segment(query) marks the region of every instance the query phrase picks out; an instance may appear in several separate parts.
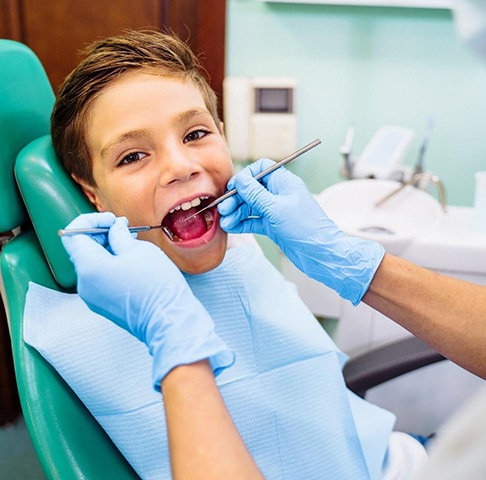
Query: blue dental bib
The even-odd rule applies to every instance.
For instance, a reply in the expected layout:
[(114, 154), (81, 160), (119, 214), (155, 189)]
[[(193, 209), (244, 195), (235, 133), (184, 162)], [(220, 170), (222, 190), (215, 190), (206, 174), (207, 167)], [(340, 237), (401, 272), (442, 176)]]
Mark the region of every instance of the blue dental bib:
[[(218, 375), (217, 382), (230, 413), (248, 449), (267, 480), (358, 479), (379, 478), (394, 420), (393, 415), (356, 397), (346, 389), (341, 372), (346, 358), (327, 335), (297, 295), (295, 288), (254, 248), (244, 246), (230, 249), (220, 267), (201, 275), (185, 275), (193, 291), (212, 316), (217, 332), (236, 353), (236, 363)], [(24, 339), (44, 356), (66, 380), (109, 435), (137, 472), (145, 479), (170, 479), (170, 470), (164, 413), (161, 396), (151, 388), (151, 358), (145, 346), (125, 331), (89, 310), (77, 295), (62, 294), (31, 283), (26, 304)]]

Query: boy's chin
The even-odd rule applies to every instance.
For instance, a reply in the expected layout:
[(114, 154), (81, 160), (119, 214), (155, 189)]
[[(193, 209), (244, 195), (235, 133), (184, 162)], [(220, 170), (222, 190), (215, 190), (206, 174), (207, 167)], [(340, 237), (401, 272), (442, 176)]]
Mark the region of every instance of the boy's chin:
[(227, 246), (227, 234), (221, 231), (218, 240), (212, 244), (211, 248), (199, 252), (187, 250), (184, 255), (178, 255), (177, 258), (171, 258), (182, 272), (193, 275), (206, 273), (214, 269), (220, 265), (225, 257)]
[(224, 258), (224, 253), (216, 257), (212, 257), (210, 260), (202, 262), (189, 262), (191, 263), (183, 262), (175, 262), (176, 264), (182, 272), (193, 275), (202, 274), (206, 273), (214, 269), (219, 266), (222, 262)]

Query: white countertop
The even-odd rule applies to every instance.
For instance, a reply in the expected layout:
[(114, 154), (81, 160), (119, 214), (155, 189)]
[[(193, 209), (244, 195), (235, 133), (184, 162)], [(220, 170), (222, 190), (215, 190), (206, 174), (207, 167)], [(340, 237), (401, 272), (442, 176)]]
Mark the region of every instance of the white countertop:
[(445, 216), (438, 228), (412, 240), (398, 256), (428, 268), (445, 271), (475, 273), (486, 273), (486, 233), (479, 233), (472, 227), (474, 210), (470, 207), (448, 206)]

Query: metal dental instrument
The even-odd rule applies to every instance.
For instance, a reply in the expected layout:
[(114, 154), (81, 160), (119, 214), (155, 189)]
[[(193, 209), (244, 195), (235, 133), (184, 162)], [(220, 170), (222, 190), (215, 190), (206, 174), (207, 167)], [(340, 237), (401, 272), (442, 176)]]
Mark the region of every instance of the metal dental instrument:
[[(94, 234), (107, 233), (109, 230), (109, 228), (104, 228), (100, 227), (98, 228), (90, 228), (68, 229), (60, 229), (58, 232), (59, 236), (68, 236), (80, 234)], [(132, 233), (148, 231), (154, 229), (162, 229), (170, 238), (172, 235), (166, 228), (161, 225), (154, 226), (138, 226), (128, 227), (128, 230)]]
[[(320, 139), (317, 139), (288, 156), (253, 177), (258, 180), (270, 173), (300, 156), (321, 143)], [(59, 236), (65, 236), (81, 234), (94, 234), (107, 233), (110, 228), (103, 228), (62, 229), (58, 231)], [(205, 210), (213, 207), (221, 202), (237, 193), (236, 189), (232, 189), (221, 196), (202, 209), (185, 219), (186, 221)], [(161, 228), (167, 236), (172, 240), (173, 236), (169, 230), (160, 224), (155, 226), (134, 226), (128, 228), (130, 232), (142, 232)]]
[[(298, 150), (256, 175), (255, 175), (254, 179), (258, 180), (269, 174), (277, 169), (282, 166), (285, 165), (311, 149), (322, 143), (318, 138), (312, 142)], [(217, 205), (224, 200), (236, 194), (238, 190), (233, 189), (228, 191), (205, 207), (201, 209), (195, 213), (186, 218), (185, 221), (190, 219), (206, 210), (211, 208)]]

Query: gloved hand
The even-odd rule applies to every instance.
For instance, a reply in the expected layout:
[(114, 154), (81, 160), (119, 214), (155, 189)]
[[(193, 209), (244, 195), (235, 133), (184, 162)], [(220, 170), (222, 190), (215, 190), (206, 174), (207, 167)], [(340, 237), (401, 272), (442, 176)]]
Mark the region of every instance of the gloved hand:
[[(128, 229), (126, 218), (116, 218), (111, 212), (80, 215), (65, 228), (110, 227), (108, 234), (62, 236), (62, 242), (76, 268), (78, 292), (80, 296), (93, 311), (104, 316), (131, 333), (148, 346), (150, 353), (154, 358), (153, 369), (154, 388), (160, 391), (160, 383), (167, 373), (176, 366), (208, 359), (215, 373), (231, 365), (234, 361), (234, 354), (214, 331), (214, 324), (207, 311), (194, 295), (182, 274), (169, 258), (155, 244), (134, 239)], [(102, 246), (108, 241), (109, 251)]]
[(300, 178), (282, 167), (261, 179), (261, 184), (252, 177), (274, 163), (270, 159), (261, 159), (244, 169), (230, 180), (227, 189), (236, 188), (238, 194), (225, 200), (217, 206), (221, 215), (220, 226), (229, 233), (254, 233), (267, 236), (274, 241), (294, 264), (298, 268), (310, 277), (337, 291), (339, 295), (357, 305), (365, 294), (384, 255), (384, 248), (378, 243), (346, 235), (329, 219)]

